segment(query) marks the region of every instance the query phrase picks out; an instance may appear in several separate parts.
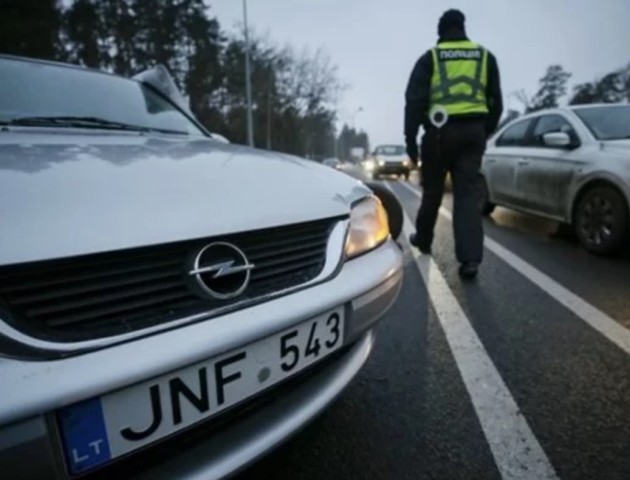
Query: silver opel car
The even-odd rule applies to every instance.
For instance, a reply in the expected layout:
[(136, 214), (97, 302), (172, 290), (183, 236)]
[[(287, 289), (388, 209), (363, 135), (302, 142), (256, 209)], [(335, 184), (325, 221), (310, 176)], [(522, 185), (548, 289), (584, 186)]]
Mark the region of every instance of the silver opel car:
[(237, 146), (207, 132), (193, 117), (165, 68), (157, 68), (130, 79), (68, 65), (0, 56), (0, 477), (8, 479), (131, 478), (222, 478), (235, 472), (280, 443), (324, 409), (355, 376), (371, 353), (376, 323), (396, 299), (402, 280), (401, 254), (391, 235), (384, 205), (368, 186), (332, 169), (299, 158)]
[(505, 126), (489, 141), (482, 168), (485, 180), (484, 214), (491, 214), (496, 204), (549, 218), (572, 225), (578, 238), (587, 250), (596, 254), (611, 254), (630, 245), (630, 105), (607, 105), (589, 105), (540, 111), (518, 119)]

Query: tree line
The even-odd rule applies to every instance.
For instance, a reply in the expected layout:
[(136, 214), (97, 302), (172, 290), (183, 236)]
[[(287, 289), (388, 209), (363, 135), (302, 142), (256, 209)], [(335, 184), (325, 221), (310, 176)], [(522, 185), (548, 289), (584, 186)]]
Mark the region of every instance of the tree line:
[[(0, 0), (2, 11), (0, 18), (0, 52), (74, 63), (130, 76), (158, 64), (166, 66), (189, 101), (192, 112), (211, 131), (219, 133), (236, 143), (246, 143), (245, 49), (243, 32), (225, 32), (204, 0)], [(338, 150), (343, 153), (351, 147), (369, 143), (366, 134), (362, 132), (336, 134), (336, 103), (345, 86), (338, 78), (337, 69), (324, 51), (276, 46), (270, 38), (254, 35), (250, 40), (250, 54), (255, 146), (317, 159), (332, 156)]]
[[(568, 100), (568, 105), (576, 105), (598, 103), (613, 103), (630, 102), (630, 64), (608, 73), (590, 82), (581, 83), (574, 86)], [(567, 96), (568, 92), (567, 84), (572, 75), (560, 65), (556, 64), (548, 67), (544, 75), (539, 81), (539, 90), (530, 98), (523, 89), (513, 93), (522, 106), (524, 114), (544, 109), (558, 107), (561, 99)], [(503, 125), (520, 115), (519, 111), (512, 109), (507, 111), (501, 124)]]

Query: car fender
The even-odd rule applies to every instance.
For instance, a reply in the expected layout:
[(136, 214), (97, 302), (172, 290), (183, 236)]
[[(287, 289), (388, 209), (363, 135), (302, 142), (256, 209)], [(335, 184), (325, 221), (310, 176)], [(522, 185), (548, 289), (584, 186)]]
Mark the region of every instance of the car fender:
[(566, 207), (566, 218), (570, 221), (572, 221), (576, 202), (580, 195), (589, 184), (596, 182), (605, 182), (610, 184), (617, 188), (624, 196), (630, 209), (630, 185), (619, 176), (609, 171), (598, 170), (596, 171), (590, 172), (574, 184), (569, 196)]
[(393, 239), (398, 239), (403, 229), (404, 218), (402, 206), (395, 195), (386, 187), (381, 184), (374, 182), (367, 182), (366, 184), (374, 193), (382, 203), (387, 213), (390, 232)]

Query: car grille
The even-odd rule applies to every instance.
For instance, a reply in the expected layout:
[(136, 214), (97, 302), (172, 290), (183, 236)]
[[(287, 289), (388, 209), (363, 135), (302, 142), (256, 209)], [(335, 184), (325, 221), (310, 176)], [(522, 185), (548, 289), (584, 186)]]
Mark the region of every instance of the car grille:
[[(16, 328), (32, 336), (57, 341), (75, 341), (105, 337), (138, 330), (187, 316), (208, 312), (239, 303), (245, 305), (264, 298), (272, 293), (303, 284), (317, 277), (325, 266), (327, 242), (331, 231), (339, 219), (327, 219), (318, 221), (219, 237), (202, 239), (84, 256), (67, 259), (0, 267), (0, 304), (8, 308), (8, 321)], [(206, 245), (216, 241), (229, 242), (239, 247), (256, 267), (252, 272), (250, 283), (243, 294), (233, 299), (223, 301), (200, 296), (191, 289), (187, 281), (190, 258)]]

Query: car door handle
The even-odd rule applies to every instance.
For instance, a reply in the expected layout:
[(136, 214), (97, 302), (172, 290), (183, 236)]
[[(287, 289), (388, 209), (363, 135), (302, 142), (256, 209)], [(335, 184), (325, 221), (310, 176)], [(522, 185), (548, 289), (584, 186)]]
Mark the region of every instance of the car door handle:
[(525, 166), (529, 165), (529, 162), (524, 160), (520, 160), (522, 161), (518, 161), (518, 165), (521, 166)]

